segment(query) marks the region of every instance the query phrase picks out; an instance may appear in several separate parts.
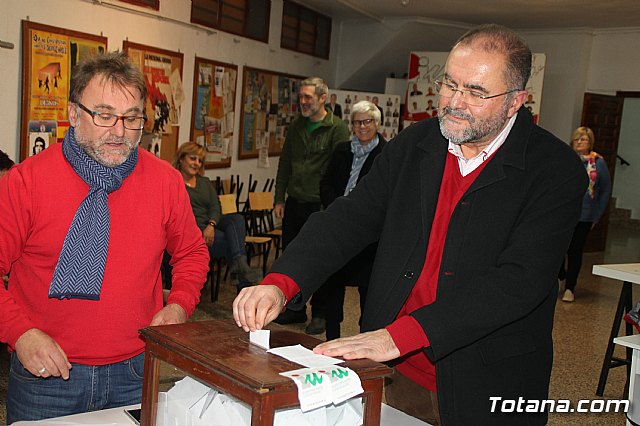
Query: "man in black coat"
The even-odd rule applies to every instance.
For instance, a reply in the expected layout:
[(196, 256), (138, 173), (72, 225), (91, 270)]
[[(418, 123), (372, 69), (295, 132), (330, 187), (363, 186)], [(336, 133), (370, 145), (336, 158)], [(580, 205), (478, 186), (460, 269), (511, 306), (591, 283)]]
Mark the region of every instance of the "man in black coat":
[[(262, 285), (243, 290), (234, 302), (234, 319), (247, 331), (261, 328), (275, 318), (285, 305), (299, 305), (351, 256), (376, 239), (379, 243), (362, 324), (363, 334), (322, 343), (315, 352), (347, 359), (367, 358), (395, 365), (395, 374), (385, 391), (388, 403), (435, 425), (546, 425), (547, 413), (541, 401), (547, 399), (553, 356), (552, 333), (554, 309), (558, 294), (556, 274), (580, 214), (581, 201), (587, 186), (587, 176), (579, 159), (566, 144), (534, 124), (531, 114), (523, 107), (527, 94), (525, 87), (531, 72), (531, 50), (511, 29), (487, 24), (467, 32), (457, 41), (448, 58), (442, 80), (437, 83), (439, 94), (438, 118), (421, 121), (402, 131), (377, 158), (372, 169), (349, 196), (338, 199), (326, 211), (315, 214), (285, 254), (278, 259)], [(522, 399), (527, 409), (507, 411), (511, 403)]]

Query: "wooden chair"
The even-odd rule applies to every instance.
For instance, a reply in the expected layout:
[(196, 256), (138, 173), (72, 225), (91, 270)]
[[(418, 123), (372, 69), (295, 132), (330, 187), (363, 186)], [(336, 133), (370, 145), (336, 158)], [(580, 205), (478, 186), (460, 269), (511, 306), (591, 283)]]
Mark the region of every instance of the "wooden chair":
[(249, 205), (250, 224), (253, 234), (269, 237), (274, 240), (275, 250), (275, 259), (279, 256), (281, 248), (282, 236), (282, 229), (275, 227), (273, 216), (274, 202), (274, 197), (272, 192), (250, 192), (248, 197)]
[[(268, 236), (258, 235), (251, 233), (249, 228), (247, 228), (247, 234), (245, 237), (245, 243), (247, 246), (247, 256), (250, 263), (251, 256), (261, 254), (263, 259), (262, 264), (263, 275), (266, 275), (268, 258), (270, 253), (271, 245), (273, 238)], [(218, 196), (220, 201), (222, 214), (227, 214), (238, 213), (235, 194), (224, 194)]]

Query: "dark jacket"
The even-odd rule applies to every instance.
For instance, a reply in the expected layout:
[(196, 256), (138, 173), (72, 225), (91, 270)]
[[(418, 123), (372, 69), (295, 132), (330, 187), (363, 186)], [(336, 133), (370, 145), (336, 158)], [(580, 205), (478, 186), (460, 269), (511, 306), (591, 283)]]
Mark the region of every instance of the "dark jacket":
[[(553, 357), (552, 332), (554, 309), (557, 297), (557, 272), (577, 222), (587, 181), (583, 166), (569, 146), (534, 124), (530, 113), (522, 107), (506, 140), (461, 199), (454, 210), (448, 229), (440, 269), (436, 301), (411, 313), (423, 328), (431, 343), (424, 351), (436, 364), (440, 413), (444, 425), (545, 425), (547, 413), (491, 413), (491, 396), (512, 400), (547, 399)], [(288, 249), (274, 264), (272, 271), (286, 274), (299, 284), (302, 293), (289, 303), (299, 305), (348, 259), (368, 244), (379, 239), (378, 251), (370, 284), (362, 327), (364, 331), (380, 329), (393, 322), (414, 286), (423, 267), (447, 153), (447, 142), (440, 133), (437, 119), (428, 119), (408, 127), (378, 156), (372, 169), (349, 196), (337, 199), (327, 210), (314, 214)]]
[(328, 109), (332, 111), (335, 116), (339, 118), (342, 118), (342, 110), (341, 105), (336, 103), (334, 107), (332, 109), (331, 103), (324, 104)]
[(308, 119), (300, 114), (289, 126), (278, 165), (274, 198), (276, 204), (285, 202), (285, 194), (303, 202), (320, 203), (319, 188), (319, 183), (329, 161), (336, 144), (350, 139), (348, 126), (342, 120), (334, 116), (328, 109), (327, 113), (320, 126), (310, 134), (307, 130)]
[[(320, 196), (323, 207), (328, 207), (338, 196), (343, 196), (349, 180), (353, 159), (353, 154), (351, 151), (351, 142), (340, 142), (335, 148), (328, 166), (320, 182)], [(378, 133), (379, 143), (368, 155), (359, 173), (357, 182), (359, 182), (370, 170), (374, 160), (382, 151), (387, 141)]]

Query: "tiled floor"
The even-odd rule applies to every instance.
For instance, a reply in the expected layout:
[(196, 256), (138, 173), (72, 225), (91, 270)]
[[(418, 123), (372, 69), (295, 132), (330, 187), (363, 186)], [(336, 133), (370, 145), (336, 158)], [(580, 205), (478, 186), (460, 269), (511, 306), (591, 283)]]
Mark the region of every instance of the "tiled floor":
[[(591, 271), (592, 264), (640, 262), (640, 231), (613, 228), (609, 230), (608, 246), (605, 252), (586, 254), (584, 264), (576, 293), (576, 303), (569, 304), (558, 301), (554, 328), (555, 358), (549, 398), (568, 400), (575, 404), (580, 399), (600, 399), (595, 392), (610, 329), (621, 286), (618, 281), (592, 276)], [(208, 287), (203, 292), (203, 299), (191, 320), (211, 319), (231, 319), (230, 305), (236, 293), (230, 284), (223, 283), (217, 303), (210, 303)], [(624, 425), (624, 414), (573, 414), (551, 414), (549, 422), (550, 426), (593, 425)], [(342, 328), (343, 336), (357, 333), (358, 297), (355, 288), (348, 288), (346, 305), (355, 307), (345, 310), (345, 321)], [(604, 394), (604, 399), (622, 399), (626, 376), (624, 367), (611, 370)], [(4, 404), (6, 388), (7, 363), (4, 354), (0, 359), (0, 423), (4, 424)], [(286, 327), (302, 332), (305, 324), (295, 324)], [(623, 356), (623, 350), (618, 348), (616, 354)], [(636, 295), (640, 299), (640, 290)]]

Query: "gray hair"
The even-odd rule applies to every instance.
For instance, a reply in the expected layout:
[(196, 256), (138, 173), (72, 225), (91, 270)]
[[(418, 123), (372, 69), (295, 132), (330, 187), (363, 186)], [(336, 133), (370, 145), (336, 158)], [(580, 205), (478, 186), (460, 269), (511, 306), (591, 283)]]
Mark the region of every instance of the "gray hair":
[(358, 102), (353, 105), (351, 116), (352, 121), (355, 114), (359, 113), (368, 114), (374, 119), (376, 125), (380, 125), (381, 121), (381, 115), (380, 111), (376, 105), (369, 101), (364, 100)]
[(140, 69), (135, 66), (124, 52), (113, 52), (91, 56), (81, 62), (74, 67), (70, 84), (69, 101), (73, 103), (79, 103), (84, 91), (94, 77), (99, 75), (103, 77), (105, 81), (110, 82), (115, 86), (123, 89), (132, 88), (138, 89), (142, 101), (146, 96), (146, 90), (145, 79)]
[(460, 37), (454, 46), (468, 46), (473, 45), (479, 47), (488, 53), (497, 53), (505, 55), (507, 68), (504, 77), (506, 82), (510, 89), (519, 90), (524, 90), (531, 74), (532, 60), (532, 54), (530, 49), (524, 40), (516, 33), (512, 30), (506, 27), (494, 24), (485, 24), (470, 30)]
[(300, 84), (300, 86), (313, 86), (315, 89), (315, 94), (319, 97), (323, 95), (327, 95), (329, 91), (327, 85), (322, 78), (318, 77), (310, 77), (303, 80)]

